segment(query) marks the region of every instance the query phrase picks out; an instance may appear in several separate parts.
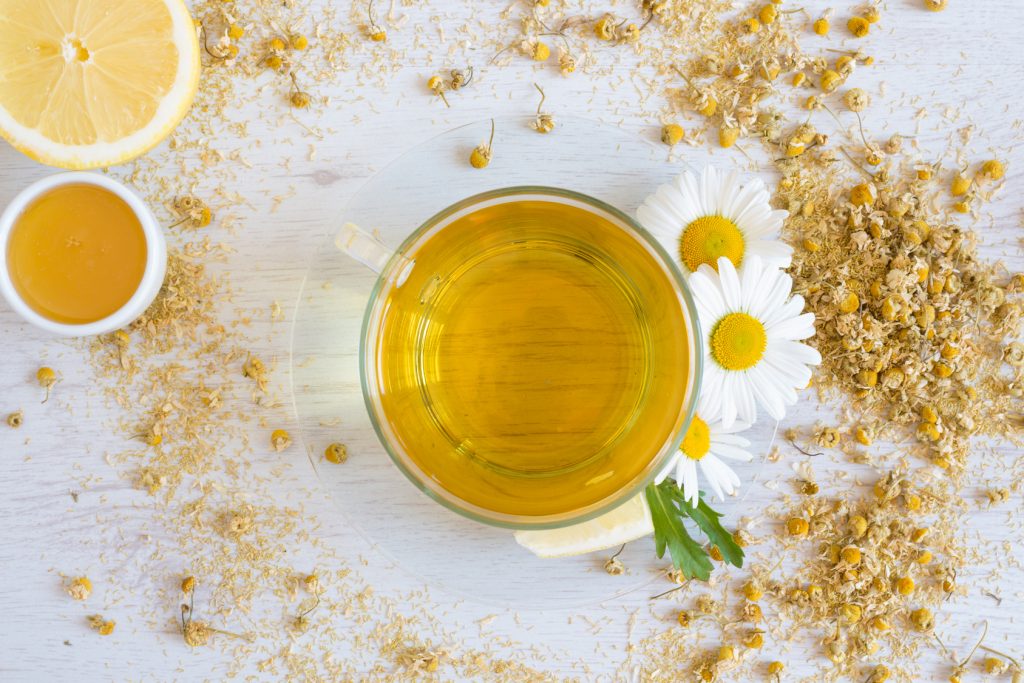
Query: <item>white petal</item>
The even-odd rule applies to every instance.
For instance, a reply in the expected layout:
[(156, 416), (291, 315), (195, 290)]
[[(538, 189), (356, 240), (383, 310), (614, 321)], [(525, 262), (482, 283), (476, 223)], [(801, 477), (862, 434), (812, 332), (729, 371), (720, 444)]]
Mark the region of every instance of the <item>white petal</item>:
[(713, 449), (715, 455), (743, 462), (748, 462), (752, 460), (753, 456), (747, 451), (740, 447), (733, 445), (720, 443), (715, 445)]
[(730, 311), (736, 311), (740, 310), (741, 302), (741, 295), (739, 278), (736, 270), (732, 263), (728, 258), (723, 256), (718, 259), (718, 267), (719, 279), (726, 308)]
[(815, 334), (814, 324), (815, 318), (814, 314), (810, 313), (806, 313), (794, 318), (785, 319), (777, 322), (770, 326), (766, 326), (766, 330), (770, 338), (775, 338), (789, 340), (802, 340), (811, 337)]
[(701, 471), (708, 483), (710, 487), (719, 500), (724, 500), (724, 496), (720, 482), (713, 464), (709, 460), (714, 456), (706, 455), (700, 462), (700, 467)]

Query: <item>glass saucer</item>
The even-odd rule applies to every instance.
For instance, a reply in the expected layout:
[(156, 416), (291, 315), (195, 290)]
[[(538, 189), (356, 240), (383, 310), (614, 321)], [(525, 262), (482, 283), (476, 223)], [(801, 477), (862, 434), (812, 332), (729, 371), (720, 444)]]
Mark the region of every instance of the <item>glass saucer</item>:
[[(584, 556), (543, 560), (516, 544), (511, 531), (482, 525), (451, 512), (427, 497), (402, 475), (377, 439), (364, 406), (359, 377), (359, 339), (364, 310), (377, 275), (338, 250), (333, 241), (343, 224), (352, 222), (390, 248), (397, 248), (408, 234), (440, 210), (471, 195), (513, 185), (550, 185), (591, 195), (632, 215), (645, 196), (683, 170), (679, 162), (670, 162), (665, 151), (611, 125), (580, 118), (560, 117), (553, 132), (543, 135), (530, 128), (530, 118), (497, 118), (492, 160), (486, 169), (472, 169), (467, 161), (472, 149), (489, 138), (491, 121), (482, 121), (450, 130), (410, 150), (369, 180), (325, 231), (320, 246), (312, 256), (297, 305), (292, 337), (292, 390), (300, 431), (316, 472), (344, 517), (344, 527), (357, 529), (385, 557), (432, 588), (441, 588), (471, 601), (512, 608), (572, 608), (602, 602), (639, 590), (659, 577), (668, 563), (655, 557), (651, 538), (629, 544), (620, 558), (629, 570), (623, 576), (608, 576), (602, 566), (615, 549)], [(757, 456), (767, 455), (776, 425), (761, 423), (750, 434)], [(347, 444), (349, 458), (340, 466), (323, 460), (324, 446), (335, 441)], [(738, 472), (750, 490), (763, 461), (761, 456)], [(744, 513), (740, 497), (717, 507), (733, 522)], [(646, 590), (660, 593), (660, 585)]]

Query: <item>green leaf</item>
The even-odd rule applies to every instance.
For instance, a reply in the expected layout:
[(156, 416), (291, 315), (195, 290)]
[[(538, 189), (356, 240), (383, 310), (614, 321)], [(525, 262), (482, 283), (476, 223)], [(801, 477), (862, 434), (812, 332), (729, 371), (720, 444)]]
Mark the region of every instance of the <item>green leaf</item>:
[(744, 552), (736, 543), (731, 533), (721, 526), (719, 519), (722, 515), (706, 504), (704, 500), (700, 499), (696, 508), (684, 501), (681, 506), (683, 511), (696, 523), (707, 536), (711, 543), (718, 547), (722, 554), (723, 559), (728, 563), (736, 567), (742, 567), (744, 558)]
[(658, 486), (651, 484), (646, 489), (645, 493), (651, 512), (655, 535), (656, 551), (659, 558), (663, 557), (667, 547), (675, 567), (680, 570), (687, 579), (694, 578), (705, 580), (709, 578), (712, 569), (712, 565), (704, 549), (690, 537), (682, 522), (682, 513), (671, 495)]

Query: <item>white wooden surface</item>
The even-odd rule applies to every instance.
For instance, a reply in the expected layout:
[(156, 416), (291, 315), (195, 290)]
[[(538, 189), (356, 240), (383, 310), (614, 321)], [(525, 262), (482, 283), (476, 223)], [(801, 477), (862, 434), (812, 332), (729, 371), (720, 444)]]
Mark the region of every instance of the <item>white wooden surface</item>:
[[(124, 446), (110, 428), (118, 413), (89, 393), (90, 377), (79, 345), (48, 339), (24, 325), (10, 311), (0, 308), (0, 415), (23, 407), (27, 425), (17, 432), (0, 425), (0, 678), (6, 681), (220, 679), (232, 657), (217, 649), (189, 651), (175, 634), (172, 623), (139, 616), (155, 607), (148, 598), (155, 578), (173, 574), (181, 564), (146, 561), (152, 543), (174, 544), (155, 521), (152, 504), (105, 464), (103, 454)], [(275, 381), (282, 393), (287, 386), (289, 324), (309, 253), (348, 197), (374, 172), (409, 147), (452, 126), (498, 115), (530, 115), (535, 105), (533, 80), (547, 88), (549, 112), (587, 116), (615, 122), (649, 141), (657, 139), (659, 96), (639, 104), (628, 65), (565, 77), (517, 59), (508, 67), (482, 69), (488, 57), (469, 42), (432, 51), (413, 46), (416, 27), (436, 17), (454, 27), (467, 16), (453, 2), (405, 10), (409, 23), (391, 30), (389, 48), (409, 48), (401, 67), (382, 77), (357, 70), (369, 48), (361, 45), (350, 57), (352, 72), (338, 76), (331, 103), (305, 118), (327, 132), (322, 140), (313, 139), (281, 112), (278, 92), (257, 79), (236, 117), (253, 120), (248, 132), (259, 144), (235, 140), (222, 128), (225, 150), (242, 149), (251, 167), (238, 165), (229, 184), (212, 172), (209, 182), (246, 195), (250, 202), (234, 232), (212, 231), (236, 250), (227, 261), (239, 304), (265, 312), (275, 299), (284, 305), (286, 322), (253, 324), (254, 347), (279, 363)], [(950, 0), (950, 9), (938, 15), (921, 11), (919, 0), (891, 0), (869, 39), (855, 44), (877, 57), (877, 67), (859, 70), (853, 83), (868, 89), (876, 100), (866, 119), (870, 130), (905, 133), (938, 158), (952, 132), (974, 125), (968, 160), (995, 155), (1008, 161), (1007, 192), (984, 208), (978, 226), (987, 252), (1021, 271), (1020, 238), (1024, 165), (1019, 109), (1024, 63), (1024, 5), (1016, 0)], [(455, 639), (493, 643), (514, 658), (534, 644), (550, 653), (545, 667), (558, 675), (613, 679), (625, 657), (629, 613), (640, 607), (640, 630), (669, 628), (675, 608), (670, 600), (647, 607), (648, 590), (584, 609), (511, 612), (457, 600), (441, 591), (424, 600)], [(984, 619), (990, 620), (990, 643), (1024, 652), (1024, 627), (1014, 615), (1024, 607), (1019, 528), (1009, 522), (1021, 509), (1020, 496), (996, 511), (977, 505), (969, 533), (986, 542), (1010, 542), (986, 567), (975, 567), (964, 581), (970, 593), (941, 615), (939, 633), (960, 652)], [(417, 588), (334, 513), (310, 465), (298, 456), (272, 486), (277, 501), (304, 500), (309, 511), (322, 513), (315, 534), (342, 556), (382, 594)], [(424, 93), (424, 79), (435, 70), (468, 62), (478, 65), (476, 85), (454, 96), (451, 110)], [(0, 150), (0, 203), (48, 171), (3, 146)], [(61, 590), (60, 573), (90, 575), (99, 588), (88, 606), (72, 603)], [(59, 369), (65, 377), (54, 400), (42, 406), (32, 375), (43, 362)], [(749, 164), (739, 152), (687, 147), (681, 154), (688, 163)], [(86, 630), (82, 616), (99, 610), (118, 619), (116, 635), (103, 640)], [(728, 507), (733, 518), (778, 496), (757, 483), (743, 504)], [(194, 156), (163, 147), (151, 155), (152, 162), (173, 171), (181, 160), (195, 165)], [(782, 425), (809, 425), (822, 414), (809, 397)], [(797, 648), (784, 656), (793, 678), (814, 671)], [(253, 469), (270, 474), (281, 459), (263, 452), (253, 455)], [(287, 399), (264, 418), (275, 425), (290, 421)], [(845, 35), (842, 25), (850, 6), (838, 4), (832, 44)], [(935, 657), (926, 661), (920, 680), (935, 680), (943, 670)], [(788, 463), (768, 465), (763, 479), (787, 477)], [(110, 551), (126, 539), (139, 541), (130, 557)], [(1017, 563), (993, 581), (989, 568), (1006, 561)], [(980, 486), (1005, 474), (993, 469), (977, 475)], [(253, 441), (265, 438), (265, 425), (252, 423)], [(824, 470), (847, 466), (818, 459), (813, 465)], [(508, 557), (506, 578), (516, 576), (516, 557)], [(1004, 598), (1000, 607), (980, 591), (991, 590)], [(923, 108), (929, 113), (919, 124), (914, 117)], [(647, 553), (639, 542), (629, 552)], [(828, 6), (808, 1), (808, 10)], [(483, 627), (477, 620), (498, 615)]]

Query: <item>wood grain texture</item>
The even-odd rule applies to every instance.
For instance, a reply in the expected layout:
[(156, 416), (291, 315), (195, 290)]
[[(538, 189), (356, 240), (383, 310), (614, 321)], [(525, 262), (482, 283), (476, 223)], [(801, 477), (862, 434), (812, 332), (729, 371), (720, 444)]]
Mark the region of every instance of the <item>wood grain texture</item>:
[[(103, 453), (123, 448), (121, 437), (110, 429), (120, 413), (96, 395), (80, 344), (50, 340), (0, 306), (0, 415), (23, 407), (27, 423), (17, 432), (0, 425), (0, 614), (0, 679), (7, 681), (70, 680), (220, 680), (232, 657), (215, 649), (188, 651), (175, 636), (173, 618), (139, 616), (152, 609), (145, 596), (165, 577), (179, 571), (184, 559), (173, 555), (174, 539), (156, 522), (157, 506), (106, 465)], [(341, 77), (318, 121), (326, 135), (314, 140), (267, 101), (276, 96), (265, 82), (255, 82), (235, 117), (252, 120), (245, 157), (252, 165), (235, 167), (229, 188), (250, 200), (235, 233), (216, 233), (236, 250), (222, 267), (231, 271), (236, 303), (264, 313), (275, 300), (285, 307), (285, 321), (271, 324), (266, 314), (252, 325), (253, 349), (276, 363), (275, 385), (288, 388), (289, 329), (309, 259), (344, 203), (370, 176), (413, 145), (454, 126), (500, 115), (530, 117), (535, 107), (533, 80), (544, 84), (551, 113), (601, 118), (652, 142), (658, 138), (660, 95), (638, 101), (636, 85), (645, 80), (625, 63), (602, 72), (564, 77), (516, 59), (509, 67), (482, 70), (474, 87), (461, 92), (449, 110), (423, 90), (426, 76), (449, 64), (443, 49), (431, 56), (413, 46), (412, 30), (392, 30), (390, 46), (410, 49), (402, 67), (386, 74), (362, 72), (359, 60)], [(954, 155), (941, 156), (951, 136), (972, 126), (966, 161), (996, 155), (1008, 162), (1007, 187), (998, 199), (984, 206), (977, 224), (986, 256), (1003, 259), (1011, 271), (1024, 270), (1020, 243), (1024, 168), (1019, 83), (1024, 71), (1024, 5), (1017, 0), (953, 1), (943, 14), (924, 13), (918, 0), (891, 0), (869, 39), (846, 46), (867, 48), (878, 65), (858, 72), (854, 81), (873, 95), (865, 125), (876, 133), (901, 132), (948, 169), (956, 164)], [(511, 611), (461, 600), (441, 590), (424, 599), (456, 638), (472, 643), (495, 643), (512, 658), (534, 646), (550, 652), (547, 668), (559, 675), (610, 681), (620, 675), (630, 637), (669, 627), (685, 597), (649, 603), (650, 586), (585, 608)], [(982, 505), (982, 487), (1007, 475), (989, 467), (965, 493), (977, 507), (966, 533), (991, 549), (988, 564), (974, 567), (961, 580), (968, 592), (940, 615), (938, 631), (961, 654), (988, 619), (992, 646), (1022, 651), (1024, 601), (1019, 496), (995, 509)], [(376, 590), (397, 596), (419, 587), (335, 512), (324, 512), (315, 535), (353, 563)], [(334, 510), (313, 468), (300, 457), (281, 472), (277, 455), (256, 453), (250, 467), (271, 479), (275, 500), (319, 511)], [(772, 487), (792, 475), (786, 460), (743, 473), (757, 480), (742, 497), (723, 508), (733, 520), (779, 499)], [(0, 150), (0, 204), (30, 182), (51, 172), (4, 146)], [(732, 150), (685, 148), (672, 163), (738, 165), (773, 181), (765, 167)], [(769, 644), (762, 656), (788, 662), (787, 680), (815, 679), (811, 642), (783, 651)], [(58, 572), (101, 577), (89, 605), (73, 604), (62, 591)], [(341, 416), (349, 444), (371, 448), (375, 439), (355, 399)], [(468, 14), (452, 2), (406, 10), (412, 22), (458, 22)], [(255, 440), (265, 438), (266, 425), (294, 423), (284, 389), (280, 404), (246, 425)], [(59, 368), (64, 378), (53, 400), (42, 406), (33, 373), (43, 363)], [(829, 410), (808, 397), (783, 421), (783, 427), (828, 420)], [(100, 640), (84, 626), (83, 616), (101, 610), (119, 619), (116, 635)], [(626, 562), (636, 574), (647, 570), (650, 549), (639, 542), (627, 548)], [(920, 680), (940, 680), (948, 669), (937, 651), (922, 662)], [(821, 480), (851, 468), (847, 462), (818, 458), (813, 464)], [(173, 174), (180, 159), (197, 164), (194, 153), (173, 154), (165, 147), (153, 153)], [(510, 555), (496, 581), (516, 582), (517, 564), (533, 560)], [(809, 40), (822, 47), (840, 42), (847, 5), (838, 8), (832, 41)], [(482, 65), (488, 59), (468, 39), (458, 49)], [(772, 428), (759, 424), (755, 439), (764, 447)], [(1007, 464), (1020, 455), (1015, 449), (996, 448)], [(871, 481), (871, 468), (851, 469), (854, 476)], [(802, 2), (813, 16), (828, 3)], [(246, 671), (258, 679), (274, 679), (252, 665)], [(437, 553), (435, 570), (445, 573), (446, 555)], [(635, 632), (628, 624), (634, 610), (640, 614)], [(337, 655), (344, 656), (351, 643), (338, 642)], [(982, 591), (1000, 595), (1001, 605)]]

